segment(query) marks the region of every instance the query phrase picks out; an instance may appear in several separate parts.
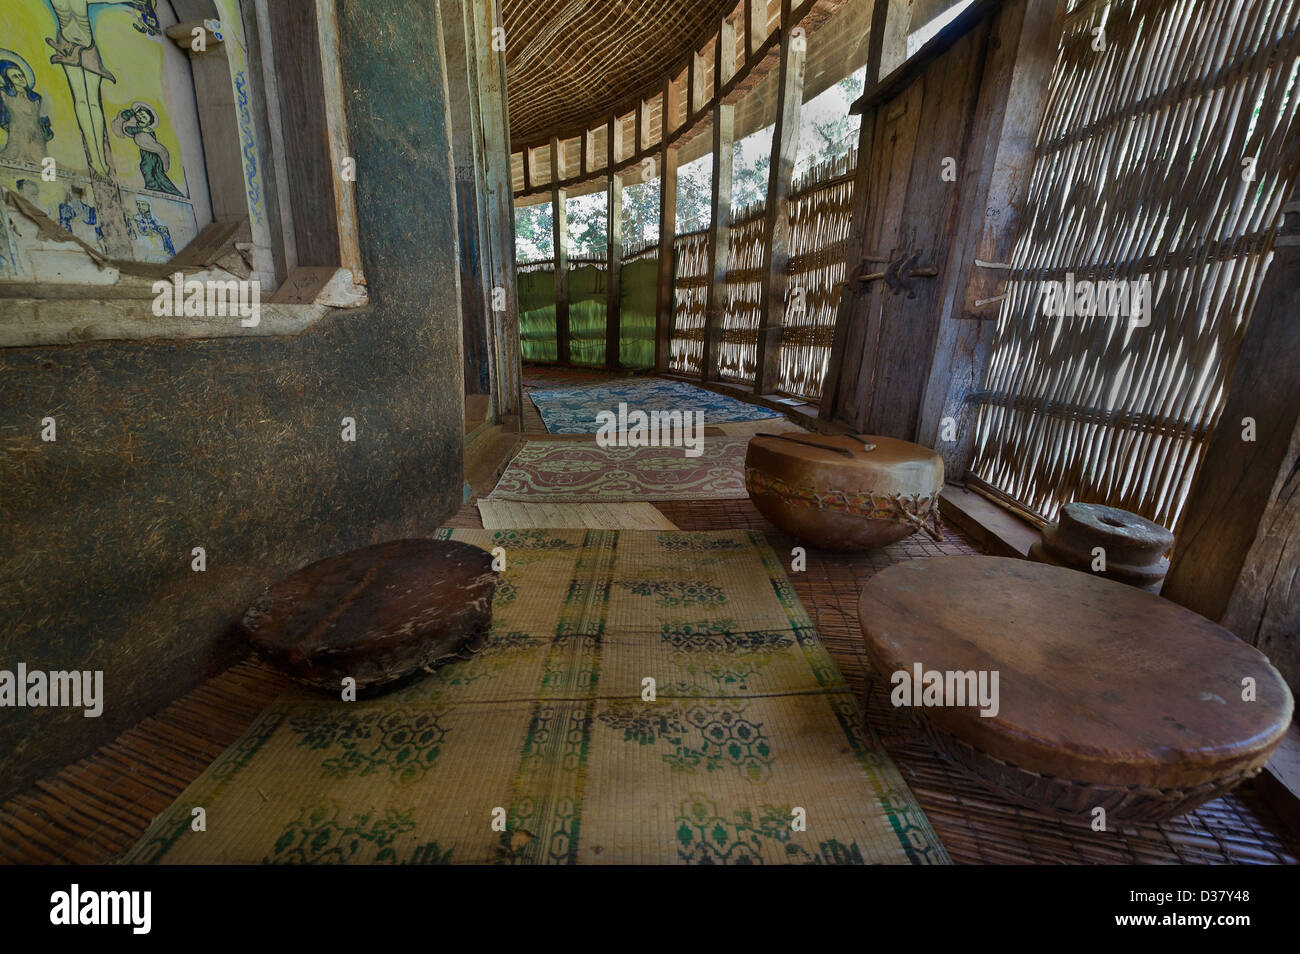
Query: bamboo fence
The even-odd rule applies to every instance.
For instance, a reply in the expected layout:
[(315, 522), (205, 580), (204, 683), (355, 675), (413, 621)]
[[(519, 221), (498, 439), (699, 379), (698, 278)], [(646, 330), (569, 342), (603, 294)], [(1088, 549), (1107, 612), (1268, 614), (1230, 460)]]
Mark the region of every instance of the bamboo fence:
[(780, 347), (777, 391), (814, 402), (820, 401), (833, 338), (841, 287), (845, 274), (845, 257), (852, 210), (853, 182), (858, 155), (856, 150), (813, 166), (794, 182), (789, 205), (789, 251), (787, 304)]
[[(788, 216), (790, 252), (788, 267), (789, 284), (780, 352), (779, 392), (815, 402), (821, 398), (845, 267), (845, 253), (852, 208), (852, 192), (858, 152), (853, 150), (808, 168), (793, 184)], [(765, 205), (762, 201), (732, 214), (725, 299), (718, 352), (718, 376), (722, 379), (751, 385), (755, 380), (763, 271), (763, 228)], [(673, 350), (694, 348), (695, 334), (702, 342), (702, 314), (708, 281), (703, 262), (690, 264), (691, 272), (683, 272), (680, 261), (677, 273), (679, 313), (684, 300), (681, 281), (697, 294), (701, 315), (699, 327), (692, 323), (675, 331)], [(699, 357), (672, 369), (686, 374), (699, 375)]]
[(763, 271), (763, 243), (765, 203), (761, 200), (750, 207), (736, 210), (729, 227), (729, 258), (726, 279), (724, 312), (720, 317), (720, 330), (718, 352), (718, 377), (724, 380), (753, 384), (756, 375), (758, 334), (761, 314), (761, 298)]
[[(1184, 0), (1082, 3), (1070, 14), (1052, 78), (1030, 183), (1025, 219), (1013, 251), (980, 409), (972, 474), (979, 485), (1046, 521), (1067, 501), (1098, 499), (1176, 528), (1197, 463), (1222, 406), (1225, 389), (1297, 168), (1294, 134), (1300, 49), (1300, 3), (1295, 0)], [(1114, 315), (1045, 317), (1045, 282), (1064, 282), (1068, 272), (1075, 281), (1149, 281), (1152, 292), (1149, 325)]]
[(675, 303), (669, 362), (669, 369), (682, 374), (700, 376), (702, 364), (705, 318), (709, 280), (707, 254), (708, 232), (698, 231), (676, 236), (674, 243), (674, 293)]

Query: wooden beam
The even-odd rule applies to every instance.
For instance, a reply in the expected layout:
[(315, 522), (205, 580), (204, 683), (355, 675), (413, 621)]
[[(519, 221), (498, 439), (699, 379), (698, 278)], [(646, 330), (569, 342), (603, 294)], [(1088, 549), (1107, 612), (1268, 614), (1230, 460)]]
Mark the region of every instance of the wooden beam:
[(673, 138), (669, 132), (670, 127), (668, 117), (675, 117), (681, 103), (681, 94), (676, 85), (674, 78), (670, 75), (664, 83), (663, 100), (663, 110), (665, 118), (663, 124), (664, 131), (660, 141), (660, 149)]
[(1300, 387), (1300, 320), (1300, 188), (1296, 188), (1284, 209), (1285, 217), (1235, 364), (1222, 413), (1191, 488), (1162, 595), (1217, 621), (1270, 656), (1295, 691), (1300, 688), (1300, 586), (1295, 585), (1296, 567), (1300, 565)]
[(755, 391), (761, 395), (774, 390), (779, 377), (779, 357), (785, 315), (789, 257), (789, 199), (797, 152), (806, 58), (806, 38), (802, 33), (795, 35), (790, 10), (790, 0), (782, 0), (782, 16), (777, 106), (777, 114), (774, 127), (763, 235), (763, 268)]
[(674, 275), (674, 254), (678, 153), (676, 147), (668, 145), (665, 137), (659, 160), (660, 186), (660, 218), (656, 326), (655, 367), (660, 371), (668, 370), (675, 310)]
[[(727, 298), (726, 276), (730, 257), (730, 234), (732, 198), (734, 149), (734, 106), (724, 103), (715, 95), (713, 108), (711, 206), (707, 250), (707, 272), (710, 278), (706, 301), (701, 377), (705, 381), (717, 380), (721, 337)], [(725, 60), (734, 58), (734, 28), (726, 24), (719, 34), (715, 54), (715, 84)]]
[(607, 231), (607, 250), (606, 339), (605, 363), (608, 368), (617, 369), (620, 363), (621, 325), (621, 277), (623, 190), (621, 177), (612, 171), (609, 175), (607, 209), (608, 222)]
[(697, 96), (696, 92), (699, 81), (699, 56), (697, 51), (692, 50), (689, 56), (687, 75), (687, 83), (685, 92), (686, 108), (686, 115), (685, 125), (690, 126), (696, 115), (697, 109)]
[(757, 62), (769, 36), (767, 31), (768, 21), (768, 0), (749, 0), (746, 6), (746, 14), (752, 17), (752, 28), (748, 50), (751, 62)]
[[(672, 75), (685, 71), (686, 83), (684, 118), (681, 124), (668, 123), (671, 146), (688, 136), (695, 122), (702, 120), (706, 107), (711, 107), (714, 98), (713, 83), (705, 89), (703, 61), (696, 50), (686, 52), (684, 61), (679, 61)], [(765, 37), (758, 24), (766, 25), (766, 0), (747, 0), (742, 12), (755, 32), (748, 47), (749, 55), (722, 84), (721, 95), (734, 100), (753, 68), (764, 62), (780, 40), (780, 29)], [(844, 0), (805, 0), (792, 8), (791, 21), (797, 23), (813, 15), (819, 23), (839, 8)], [(540, 132), (527, 143), (517, 143), (516, 148), (546, 149), (552, 135), (565, 139), (581, 135), (583, 127), (576, 123)], [(646, 158), (659, 158), (662, 143), (646, 141), (640, 153), (633, 153), (619, 162), (619, 170), (624, 170)], [(621, 115), (635, 109), (641, 96), (634, 92), (612, 108)], [(533, 182), (529, 189), (516, 192), (518, 198), (532, 198), (546, 194), (548, 183)], [(576, 173), (561, 186), (570, 187), (584, 182), (583, 176)], [(740, 30), (739, 19), (732, 28)], [(1001, 0), (975, 0), (995, 3)], [(716, 43), (718, 37), (715, 33), (711, 42)]]
[(476, 150), (478, 115), (476, 71), (471, 70), (472, 51), (467, 49), (463, 0), (440, 0), (439, 9), (447, 67), (448, 96), (460, 256), (460, 296), (465, 394), (489, 395), (489, 419), (494, 419), (495, 410), (490, 399), (495, 357), (490, 346), (490, 296), (487, 292), (490, 281), (483, 252), (483, 232), (484, 214), (481, 169)]
[(552, 191), (555, 309), (557, 354), (557, 362), (566, 365), (571, 363), (570, 314), (568, 271), (568, 240), (566, 194), (559, 184), (564, 177), (564, 151), (558, 137), (552, 137), (550, 151)]
[(496, 378), (492, 383), (494, 403), (499, 415), (519, 421), (522, 405), (522, 383), (514, 234), (514, 206), (504, 52), (492, 49), (493, 30), (503, 28), (499, 0), (465, 0), (466, 45), (474, 50), (479, 102), (479, 124), (477, 144), (485, 188), (486, 224), (482, 249), (488, 261), (491, 285), (488, 291), (493, 322), (491, 344), (495, 351)]
[[(621, 146), (621, 136), (611, 135), (607, 141), (607, 167), (609, 171), (607, 211), (607, 287), (606, 310), (606, 342), (605, 365), (610, 368), (618, 368), (620, 364), (621, 326), (621, 264), (623, 240), (622, 226), (623, 210), (622, 180), (615, 170), (617, 149)], [(611, 132), (617, 123), (611, 122)]]
[(970, 399), (983, 386), (995, 331), (1004, 271), (976, 266), (975, 261), (1008, 262), (1019, 230), (1035, 156), (1035, 141), (1045, 106), (1064, 15), (1064, 3), (1039, 0), (1010, 0), (999, 12), (992, 28), (970, 143), (955, 172), (956, 180), (945, 184), (960, 195), (952, 250), (941, 278), (940, 319), (917, 431), (917, 441), (940, 452), (948, 481), (964, 481), (973, 453), (975, 422), (980, 407)]
[(869, 89), (891, 73), (906, 60), (906, 41), (911, 22), (913, 0), (876, 0), (872, 13), (865, 85)]

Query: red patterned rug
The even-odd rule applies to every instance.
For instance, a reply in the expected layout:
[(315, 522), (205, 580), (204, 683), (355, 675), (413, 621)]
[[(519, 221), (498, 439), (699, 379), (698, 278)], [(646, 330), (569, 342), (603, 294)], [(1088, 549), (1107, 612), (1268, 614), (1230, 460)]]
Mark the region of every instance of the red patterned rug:
[(749, 437), (712, 437), (704, 437), (701, 456), (687, 457), (683, 447), (601, 447), (593, 441), (528, 441), (509, 465), (490, 497), (497, 500), (536, 500), (597, 502), (648, 500), (745, 498), (747, 494), (744, 478), (744, 460)]

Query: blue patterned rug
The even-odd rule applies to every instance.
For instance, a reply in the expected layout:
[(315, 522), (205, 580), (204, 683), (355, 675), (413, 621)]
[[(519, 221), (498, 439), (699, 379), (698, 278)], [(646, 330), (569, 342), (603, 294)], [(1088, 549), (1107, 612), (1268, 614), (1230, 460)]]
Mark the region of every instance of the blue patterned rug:
[(593, 434), (599, 431), (598, 412), (608, 411), (618, 414), (620, 403), (626, 403), (629, 412), (636, 410), (647, 412), (693, 411), (703, 413), (705, 427), (721, 423), (781, 418), (777, 412), (704, 389), (683, 381), (649, 378), (611, 386), (532, 390), (528, 391), (550, 434)]

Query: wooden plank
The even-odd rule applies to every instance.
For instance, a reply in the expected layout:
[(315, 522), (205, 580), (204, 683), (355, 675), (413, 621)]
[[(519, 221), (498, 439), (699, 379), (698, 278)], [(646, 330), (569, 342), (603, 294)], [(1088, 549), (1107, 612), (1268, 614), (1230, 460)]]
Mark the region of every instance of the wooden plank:
[[(847, 280), (840, 295), (832, 341), (818, 414), (819, 419), (829, 422), (838, 417), (841, 404), (840, 390), (852, 385), (852, 374), (856, 372), (856, 364), (846, 373), (845, 369), (851, 353), (850, 344), (856, 332), (854, 317), (857, 313), (857, 289)], [(865, 243), (868, 214), (872, 207), (867, 199), (874, 182), (874, 154), (871, 149), (876, 137), (878, 110), (873, 108), (863, 115), (859, 133), (858, 162), (854, 172), (853, 205), (849, 235), (846, 244), (846, 277), (852, 275), (860, 260)]]
[[(932, 266), (943, 276), (952, 248), (957, 206), (955, 188), (940, 175), (946, 160), (960, 162), (966, 151), (983, 65), (989, 24), (986, 19), (958, 41), (894, 99), (876, 104), (864, 122), (859, 180), (866, 192), (854, 198), (867, 220), (847, 254), (851, 274), (862, 260), (873, 257), (896, 261), (910, 253), (919, 253), (918, 266)], [(834, 380), (835, 392), (829, 395), (832, 415), (854, 429), (911, 440), (915, 438), (938, 325), (940, 289), (932, 279), (915, 279), (912, 297), (894, 293), (878, 280), (862, 291), (847, 291), (837, 325), (847, 321), (847, 328), (837, 330), (839, 369)], [(885, 262), (865, 262), (871, 271), (884, 270)]]
[[(608, 177), (607, 216), (607, 254), (606, 335), (605, 366), (616, 369), (620, 364), (621, 314), (621, 284), (623, 193), (622, 181), (618, 174), (611, 171)], [(608, 153), (611, 159), (608, 166), (613, 169), (614, 138), (609, 139)]]
[[(910, 250), (920, 252), (919, 265), (935, 266), (942, 276), (953, 251), (958, 197), (952, 183), (941, 180), (940, 172), (946, 159), (955, 158), (960, 168), (966, 158), (987, 45), (989, 21), (985, 20), (957, 43), (925, 73), (918, 129), (912, 159), (896, 242), (899, 256)], [(934, 279), (918, 279), (914, 297), (894, 293), (883, 299), (881, 331), (873, 356), (873, 389), (859, 408), (859, 420), (864, 431), (915, 440), (938, 328), (941, 288)], [(887, 295), (883, 283), (876, 283), (882, 296)]]
[(678, 153), (676, 147), (667, 145), (667, 140), (661, 150), (659, 163), (660, 179), (660, 221), (656, 323), (656, 370), (662, 372), (668, 370), (675, 302), (673, 282)]
[(334, 187), (327, 191), (321, 185), (339, 178), (339, 169), (330, 153), (323, 88), (323, 78), (316, 4), (270, 4), (268, 9), (275, 59), (280, 69), (281, 116), (284, 134), (275, 140), (285, 151), (298, 266), (335, 266), (342, 260)]
[(687, 79), (685, 94), (686, 109), (685, 114), (685, 123), (687, 127), (691, 126), (695, 118), (697, 109), (696, 105), (697, 97), (696, 91), (698, 83), (698, 55), (697, 51), (691, 51), (688, 56)]
[[(872, 107), (893, 98), (927, 71), (932, 63), (946, 52), (960, 39), (1000, 8), (1004, 0), (975, 0), (972, 4), (942, 29), (911, 57), (907, 59), (905, 43), (906, 27), (903, 28), (901, 59), (898, 32), (889, 26), (893, 18), (886, 23), (886, 35), (882, 35), (882, 49), (876, 61), (869, 60), (868, 69), (877, 64), (878, 81), (867, 89), (861, 97), (850, 106), (851, 114), (863, 114)], [(873, 28), (876, 15), (873, 10)], [(891, 0), (891, 6), (899, 0)], [(910, 23), (910, 11), (906, 15)]]
[(321, 74), (327, 150), (332, 159), (335, 173), (332, 177), (336, 227), (340, 257), (337, 264), (351, 272), (356, 283), (364, 284), (360, 250), (355, 189), (355, 179), (346, 179), (339, 173), (344, 159), (352, 156), (348, 138), (340, 57), (338, 49), (338, 29), (335, 0), (316, 0), (316, 21), (321, 64)]
[(564, 151), (557, 136), (551, 139), (550, 156), (553, 229), (555, 309), (557, 360), (562, 366), (571, 363), (570, 332), (569, 322), (570, 312), (568, 272), (568, 241), (566, 193), (559, 185), (564, 175)]
[(755, 386), (759, 394), (773, 390), (779, 377), (780, 346), (785, 315), (789, 256), (789, 202), (793, 173), (797, 152), (806, 59), (806, 36), (794, 36), (790, 0), (782, 0), (782, 17), (776, 118), (773, 135), (763, 235), (763, 261), (764, 275), (760, 296), (760, 325), (757, 344), (757, 368)]
[[(1300, 687), (1300, 589), (1294, 582), (1300, 559), (1300, 358), (1300, 208), (1300, 189), (1295, 189), (1290, 202), (1233, 371), (1225, 404), (1190, 492), (1162, 595), (1222, 623), (1269, 655), (1294, 688)], [(1249, 420), (1254, 422), (1254, 440), (1245, 440)]]
[[(451, 123), (458, 240), (460, 251), (460, 282), (464, 380), (466, 395), (490, 395), (494, 356), (488, 342), (490, 296), (486, 294), (488, 281), (482, 247), (483, 200), (475, 147), (475, 128), (477, 124), (476, 77), (471, 77), (469, 53), (466, 47), (462, 0), (440, 0), (440, 14), (447, 65), (449, 114)], [(487, 418), (494, 412), (489, 402)]]
[[(868, 87), (877, 83), (903, 63), (906, 58), (906, 39), (912, 18), (912, 0), (875, 0), (869, 36), (868, 57), (866, 80)], [(852, 112), (863, 112), (855, 104)]]
[(955, 172), (959, 206), (952, 253), (943, 276), (939, 327), (917, 431), (918, 441), (941, 452), (948, 480), (962, 481), (970, 465), (978, 407), (969, 398), (982, 386), (996, 329), (997, 299), (1005, 271), (976, 267), (975, 261), (1008, 262), (1020, 224), (1034, 160), (1036, 136), (1044, 110), (1064, 13), (1063, 3), (1014, 0), (1003, 7), (992, 24), (986, 63), (969, 148)]
[[(271, 129), (279, 136), (283, 127), (278, 74), (273, 56), (268, 52), (274, 49), (268, 0), (254, 0), (252, 14), (254, 26), (247, 37), (249, 57), (262, 65), (259, 74), (261, 84), (250, 88), (250, 104), (261, 141), (271, 141)], [(268, 233), (274, 261), (275, 281), (280, 283), (298, 266), (287, 162), (283, 149), (272, 149), (265, 179), (268, 216)], [(233, 172), (238, 184), (239, 201), (231, 213), (239, 220), (247, 216), (241, 139), (237, 132), (237, 117), (233, 113), (226, 118), (236, 131), (228, 135), (235, 165)], [(204, 81), (204, 73), (216, 67), (229, 72), (229, 62), (205, 63), (209, 56), (190, 57), (197, 90)], [(209, 156), (205, 146), (205, 155), (209, 164), (226, 165), (217, 146), (215, 156)], [(219, 219), (215, 185), (210, 175), (209, 187), (214, 199), (214, 217)], [(212, 131), (215, 124), (204, 122), (202, 100), (200, 106), (200, 122), (205, 130)], [(230, 103), (235, 101), (232, 89)]]
[[(716, 380), (718, 371), (718, 349), (727, 297), (726, 281), (730, 250), (734, 148), (734, 106), (722, 103), (715, 95), (713, 109), (711, 207), (707, 251), (707, 272), (710, 278), (707, 293), (701, 374), (702, 380)], [(732, 39), (728, 45), (721, 34), (715, 51), (734, 63), (734, 29), (726, 23), (724, 33)], [(724, 58), (715, 61), (715, 79), (720, 73)]]
[(466, 43), (474, 49), (479, 95), (479, 142), (487, 211), (484, 250), (490, 265), (490, 290), (493, 321), (492, 345), (495, 351), (497, 376), (492, 385), (497, 414), (517, 419), (522, 409), (522, 384), (514, 237), (514, 208), (504, 52), (492, 50), (493, 29), (503, 29), (499, 0), (466, 0)]

